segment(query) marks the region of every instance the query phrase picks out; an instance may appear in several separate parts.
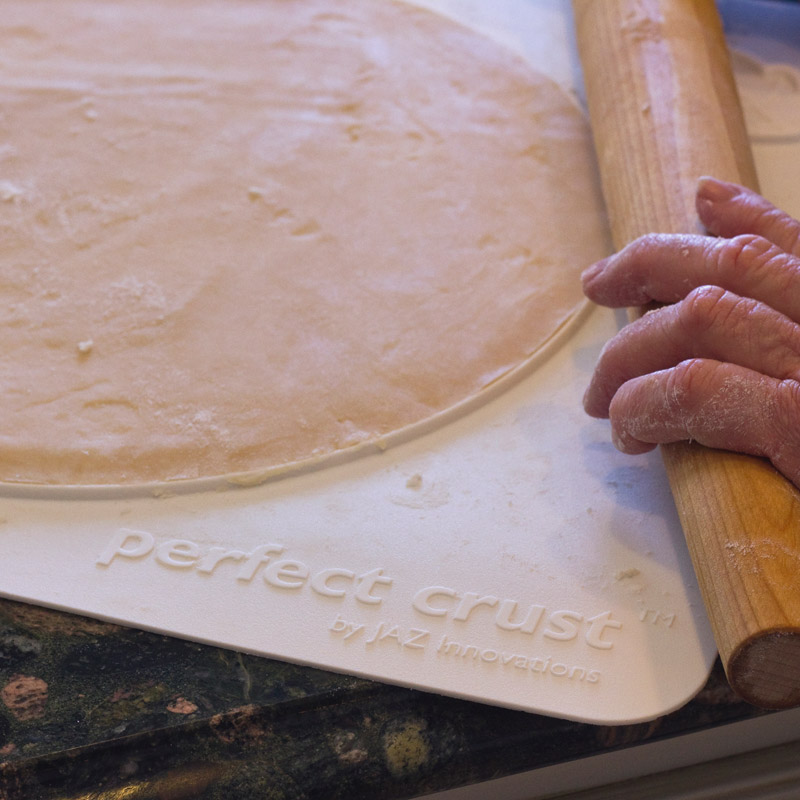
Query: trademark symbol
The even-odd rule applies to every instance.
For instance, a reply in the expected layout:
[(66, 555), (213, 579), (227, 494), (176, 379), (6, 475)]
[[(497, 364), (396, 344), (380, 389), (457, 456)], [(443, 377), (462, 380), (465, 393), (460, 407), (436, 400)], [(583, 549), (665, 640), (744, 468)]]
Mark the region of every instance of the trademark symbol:
[(676, 617), (674, 613), (667, 614), (659, 610), (642, 606), (639, 614), (639, 618), (642, 622), (654, 625), (662, 625), (668, 627), (672, 627)]

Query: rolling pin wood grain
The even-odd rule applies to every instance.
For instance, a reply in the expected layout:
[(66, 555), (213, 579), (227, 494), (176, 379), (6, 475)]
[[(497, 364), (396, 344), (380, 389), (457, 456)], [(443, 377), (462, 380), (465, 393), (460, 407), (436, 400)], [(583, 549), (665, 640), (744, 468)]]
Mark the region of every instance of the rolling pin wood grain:
[[(615, 246), (619, 248), (639, 236), (654, 231), (674, 233), (703, 232), (693, 205), (698, 178), (705, 174), (757, 188), (757, 180), (720, 20), (713, 0), (572, 0), (577, 39), (601, 178)], [(674, 443), (661, 448), (669, 480), (720, 655), (732, 688), (746, 701), (765, 708), (785, 708), (800, 705), (800, 492), (763, 459), (705, 448), (695, 443)]]

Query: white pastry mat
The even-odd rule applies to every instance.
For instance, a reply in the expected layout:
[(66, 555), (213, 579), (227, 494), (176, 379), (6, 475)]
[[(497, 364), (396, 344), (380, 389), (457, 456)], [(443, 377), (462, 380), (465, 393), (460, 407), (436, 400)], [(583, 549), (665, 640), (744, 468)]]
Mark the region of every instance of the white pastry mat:
[[(414, 441), (328, 469), (245, 489), (170, 496), (0, 496), (0, 594), (218, 645), (480, 701), (595, 723), (628, 723), (653, 718), (684, 704), (704, 683), (716, 653), (658, 454), (634, 458), (618, 455), (609, 442), (607, 425), (584, 416), (580, 401), (598, 351), (619, 326), (620, 316), (596, 308), (583, 316), (528, 376), (486, 405)], [(567, 2), (514, 0), (489, 4), (477, 0), (430, 0), (426, 4), (477, 25), (519, 50), (565, 86), (573, 85), (577, 67)], [(789, 172), (774, 168), (775, 159), (800, 161), (798, 145), (783, 138), (756, 148), (765, 183), (787, 206)]]

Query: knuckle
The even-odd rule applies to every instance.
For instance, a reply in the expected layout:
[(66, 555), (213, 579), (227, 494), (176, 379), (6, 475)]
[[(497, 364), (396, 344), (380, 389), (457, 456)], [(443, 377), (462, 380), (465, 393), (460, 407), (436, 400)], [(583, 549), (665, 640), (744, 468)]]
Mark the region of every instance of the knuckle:
[(779, 382), (775, 406), (776, 423), (788, 438), (797, 438), (800, 431), (800, 382), (793, 379), (786, 379)]
[(790, 252), (796, 256), (800, 257), (800, 225), (797, 221), (785, 214), (783, 215), (786, 219), (785, 226), (787, 247)]
[(800, 222), (799, 222), (785, 213), (781, 215), (784, 219), (783, 224), (787, 231), (787, 239), (789, 242), (789, 247), (792, 252), (797, 255), (800, 255)]
[(695, 338), (712, 328), (725, 323), (735, 311), (741, 299), (727, 290), (715, 285), (705, 285), (693, 289), (679, 305), (678, 319), (685, 334), (691, 338)]
[[(739, 382), (730, 373), (729, 364), (711, 359), (695, 357), (683, 360), (670, 371), (666, 387), (666, 402), (671, 413), (680, 414), (689, 424), (693, 421), (703, 420), (708, 421), (710, 414), (714, 414), (719, 407), (726, 404), (731, 398), (732, 393), (739, 394)], [(739, 398), (744, 401), (744, 397)]]
[(773, 244), (763, 237), (756, 234), (741, 234), (729, 239), (717, 240), (717, 266), (722, 276), (727, 277), (735, 277), (746, 271), (751, 271), (758, 268), (765, 260), (765, 256), (772, 250), (778, 250)]
[(757, 234), (741, 234), (730, 239), (716, 240), (716, 268), (720, 284), (729, 287), (737, 287), (742, 286), (744, 275), (749, 286), (769, 283), (776, 287), (784, 287), (796, 278), (796, 260), (782, 249), (767, 239)]
[(756, 224), (760, 230), (773, 231), (779, 232), (781, 241), (786, 244), (788, 250), (796, 254), (800, 254), (800, 223), (785, 212), (768, 203), (757, 211)]
[(689, 410), (696, 405), (696, 399), (702, 392), (702, 387), (706, 381), (706, 362), (699, 358), (689, 358), (680, 362), (668, 373), (665, 388), (665, 398), (668, 408), (672, 410)]

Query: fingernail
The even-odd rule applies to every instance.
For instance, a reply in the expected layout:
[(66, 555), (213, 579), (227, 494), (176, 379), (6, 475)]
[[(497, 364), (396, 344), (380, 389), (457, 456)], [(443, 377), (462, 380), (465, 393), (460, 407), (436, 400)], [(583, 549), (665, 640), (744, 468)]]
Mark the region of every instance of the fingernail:
[(709, 176), (705, 176), (700, 178), (697, 189), (697, 196), (699, 200), (708, 201), (712, 203), (720, 203), (729, 201), (735, 197), (742, 189), (738, 185), (718, 180)]
[(595, 417), (598, 415), (592, 413), (592, 402), (593, 396), (591, 383), (587, 387), (583, 395), (582, 400), (582, 405), (584, 410), (587, 415)]
[(582, 285), (586, 286), (588, 284), (603, 271), (608, 259), (605, 258), (593, 264), (584, 270), (581, 275), (581, 279)]

